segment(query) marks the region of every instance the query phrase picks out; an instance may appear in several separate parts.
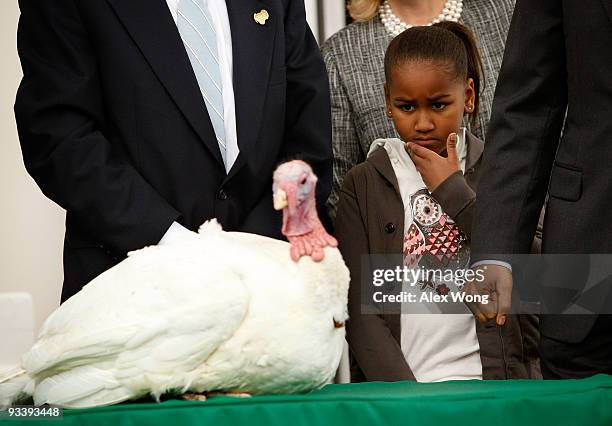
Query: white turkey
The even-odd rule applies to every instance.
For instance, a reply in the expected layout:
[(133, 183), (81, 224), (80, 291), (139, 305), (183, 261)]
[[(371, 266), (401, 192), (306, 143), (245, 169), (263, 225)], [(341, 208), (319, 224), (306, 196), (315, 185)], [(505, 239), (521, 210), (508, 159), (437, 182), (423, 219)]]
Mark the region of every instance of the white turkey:
[(273, 175), (274, 207), (283, 213), (283, 232), (289, 243), (252, 234), (224, 232), (215, 220), (205, 223), (194, 237), (174, 244), (147, 247), (129, 254), (127, 259), (94, 279), (77, 294), (60, 306), (46, 321), (34, 346), (23, 357), (20, 367), (0, 380), (0, 406), (7, 406), (30, 394), (36, 404), (49, 404), (71, 408), (107, 405), (150, 395), (157, 399), (165, 393), (194, 393), (215, 392), (256, 394), (302, 392), (324, 385), (334, 374), (340, 359), (344, 343), (349, 273), (332, 237), (326, 233), (317, 216), (315, 202), (316, 176), (305, 162), (296, 160), (280, 165)]

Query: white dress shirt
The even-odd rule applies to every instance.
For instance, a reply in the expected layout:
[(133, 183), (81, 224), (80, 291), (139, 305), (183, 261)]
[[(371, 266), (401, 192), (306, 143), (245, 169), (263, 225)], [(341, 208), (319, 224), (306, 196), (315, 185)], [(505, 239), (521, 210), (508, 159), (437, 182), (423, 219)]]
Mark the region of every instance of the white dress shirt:
[[(224, 124), (226, 139), (226, 172), (229, 172), (238, 155), (239, 151), (237, 140), (235, 105), (233, 85), (233, 69), (231, 32), (226, 4), (224, 0), (188, 0), (196, 2), (200, 6), (207, 7), (212, 17), (214, 29), (216, 33), (217, 47), (222, 84), (224, 116)], [(169, 9), (176, 24), (178, 5), (179, 0), (166, 0)]]
[[(235, 106), (233, 83), (232, 39), (227, 8), (224, 0), (191, 0), (202, 6), (207, 7), (213, 19), (213, 25), (216, 33), (217, 47), (222, 84), (224, 116), (224, 126), (226, 138), (226, 174), (231, 168), (239, 153), (237, 138)], [(158, 244), (170, 244), (195, 234), (174, 221)], [(166, 0), (171, 14), (176, 24), (179, 0)]]

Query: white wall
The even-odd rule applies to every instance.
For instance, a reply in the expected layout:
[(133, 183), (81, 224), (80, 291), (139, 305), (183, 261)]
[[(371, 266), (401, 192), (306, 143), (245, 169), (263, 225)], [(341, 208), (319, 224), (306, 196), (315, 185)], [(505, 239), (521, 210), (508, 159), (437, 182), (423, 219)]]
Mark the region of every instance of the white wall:
[(345, 0), (319, 0), (320, 7), (322, 7), (323, 21), (323, 40), (319, 40), (320, 43), (345, 26)]
[[(305, 4), (307, 20), (312, 31), (320, 44), (345, 25), (345, 0), (305, 0)], [(323, 18), (321, 23), (319, 19), (319, 8), (322, 8), (321, 13)]]
[(0, 245), (0, 292), (13, 291), (27, 291), (33, 295), (35, 314), (35, 325), (37, 329), (51, 311), (58, 305), (62, 279), (61, 252), (62, 245), (64, 213), (60, 208), (44, 197), (24, 168), (17, 136), (13, 110), (15, 95), (21, 76), (21, 70), (16, 50), (16, 32), (19, 13), (17, 0), (3, 0), (0, 4), (0, 49), (2, 56), (0, 71)]
[[(307, 20), (310, 28), (312, 32), (318, 40), (319, 26), (317, 10), (318, 9), (317, 0), (304, 0), (305, 7), (306, 11)], [(334, 1), (336, 0), (331, 0)]]

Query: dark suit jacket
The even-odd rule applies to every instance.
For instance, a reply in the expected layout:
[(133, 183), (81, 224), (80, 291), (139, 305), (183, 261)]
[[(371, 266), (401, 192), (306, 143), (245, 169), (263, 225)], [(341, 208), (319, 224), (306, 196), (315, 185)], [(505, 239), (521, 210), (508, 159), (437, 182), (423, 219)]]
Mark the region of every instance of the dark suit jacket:
[[(544, 225), (543, 253), (612, 253), (612, 237), (610, 184), (612, 177), (612, 74), (608, 71), (612, 66), (612, 0), (518, 0), (509, 32), (505, 54), (496, 90), (483, 159), (482, 180), (477, 203), (472, 248), (475, 255), (527, 253), (536, 228), (539, 213), (548, 189), (549, 197)], [(594, 316), (547, 318), (542, 319), (541, 334), (571, 342), (581, 341), (594, 323)], [(567, 110), (567, 117), (561, 141), (558, 140)]]
[[(340, 249), (351, 272), (351, 283), (349, 291), (349, 320), (347, 324), (347, 338), (353, 360), (351, 372), (353, 381), (385, 381), (414, 380), (413, 374), (402, 353), (401, 340), (400, 315), (395, 313), (369, 314), (361, 315), (362, 304), (361, 275), (365, 254), (402, 254), (404, 231), (404, 209), (396, 176), (386, 151), (380, 148), (371, 154), (365, 162), (354, 167), (345, 177), (341, 191), (335, 225)], [(540, 375), (536, 351), (537, 343), (537, 319), (533, 316), (509, 315), (507, 323), (504, 327), (497, 327), (493, 322), (483, 325), (477, 322), (476, 329), (479, 342), (484, 379), (536, 378)], [(483, 147), (483, 142), (468, 133), (468, 150), (465, 175), (457, 171), (436, 188), (432, 195), (469, 238), (472, 226), (473, 206), (476, 196), (475, 190), (480, 179), (480, 160)]]
[[(25, 166), (47, 196), (67, 210), (64, 252), (64, 285), (62, 301), (78, 291), (87, 282), (122, 259), (128, 251), (157, 243), (174, 220), (193, 230), (206, 220), (216, 216), (226, 230), (239, 230), (280, 237), (280, 216), (272, 210), (271, 181), (273, 169), (284, 158), (298, 157), (310, 162), (318, 176), (317, 200), (323, 206), (331, 187), (331, 140), (328, 80), (318, 47), (306, 23), (303, 1), (284, 0), (227, 0), (233, 47), (233, 62), (239, 156), (231, 171), (226, 175), (210, 119), (184, 47), (165, 0), (20, 0), (21, 15), (18, 34), (18, 47), (24, 74), (14, 105)], [(265, 25), (256, 24), (253, 14), (265, 8), (270, 16)]]

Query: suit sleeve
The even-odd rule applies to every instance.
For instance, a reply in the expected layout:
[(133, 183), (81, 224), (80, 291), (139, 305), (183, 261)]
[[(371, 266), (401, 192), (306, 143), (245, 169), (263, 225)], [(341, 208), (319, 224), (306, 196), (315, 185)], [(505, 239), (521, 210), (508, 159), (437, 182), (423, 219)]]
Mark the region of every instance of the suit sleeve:
[(350, 271), (351, 281), (349, 289), (349, 320), (347, 324), (347, 339), (350, 350), (368, 381), (387, 381), (414, 380), (414, 376), (409, 367), (397, 342), (383, 317), (377, 314), (362, 314), (362, 306), (361, 275), (363, 256), (369, 253), (369, 247), (366, 227), (363, 221), (356, 196), (353, 175), (349, 172), (345, 179), (340, 194), (335, 224), (336, 234), (339, 244), (339, 248)]
[(474, 227), (472, 234), (472, 249), (475, 260), (486, 254), (529, 253), (539, 216), (545, 197), (550, 174), (558, 143), (567, 103), (565, 44), (563, 26), (563, 8), (557, 0), (518, 0), (510, 28), (492, 110), (492, 114), (486, 139), (481, 176), (475, 208)]
[(327, 203), (330, 216), (334, 219), (336, 214), (340, 190), (344, 177), (353, 166), (360, 162), (360, 155), (361, 151), (354, 121), (354, 114), (347, 91), (342, 81), (342, 77), (338, 67), (333, 46), (328, 42), (322, 46), (322, 52), (328, 75), (330, 88), (331, 102), (332, 141), (333, 155), (333, 180), (331, 193)]
[(120, 141), (109, 142), (108, 135), (109, 124), (104, 115), (103, 89), (99, 78), (94, 49), (89, 41), (86, 27), (80, 19), (78, 8), (75, 0), (58, 0), (52, 1), (20, 0), (21, 14), (18, 31), (18, 50), (24, 75), (17, 94), (15, 109), (18, 130), (25, 166), (45, 195), (75, 216), (80, 227), (109, 249), (119, 254), (148, 245), (157, 243), (171, 224), (179, 215), (137, 172), (120, 148)]
[(298, 157), (309, 163), (318, 177), (317, 190), (317, 204), (322, 211), (331, 191), (332, 170), (331, 126), (329, 85), (325, 68), (316, 40), (307, 24), (303, 0), (287, 1), (285, 23), (286, 74), (287, 82), (285, 124), (285, 145), (281, 153), (281, 157)]

